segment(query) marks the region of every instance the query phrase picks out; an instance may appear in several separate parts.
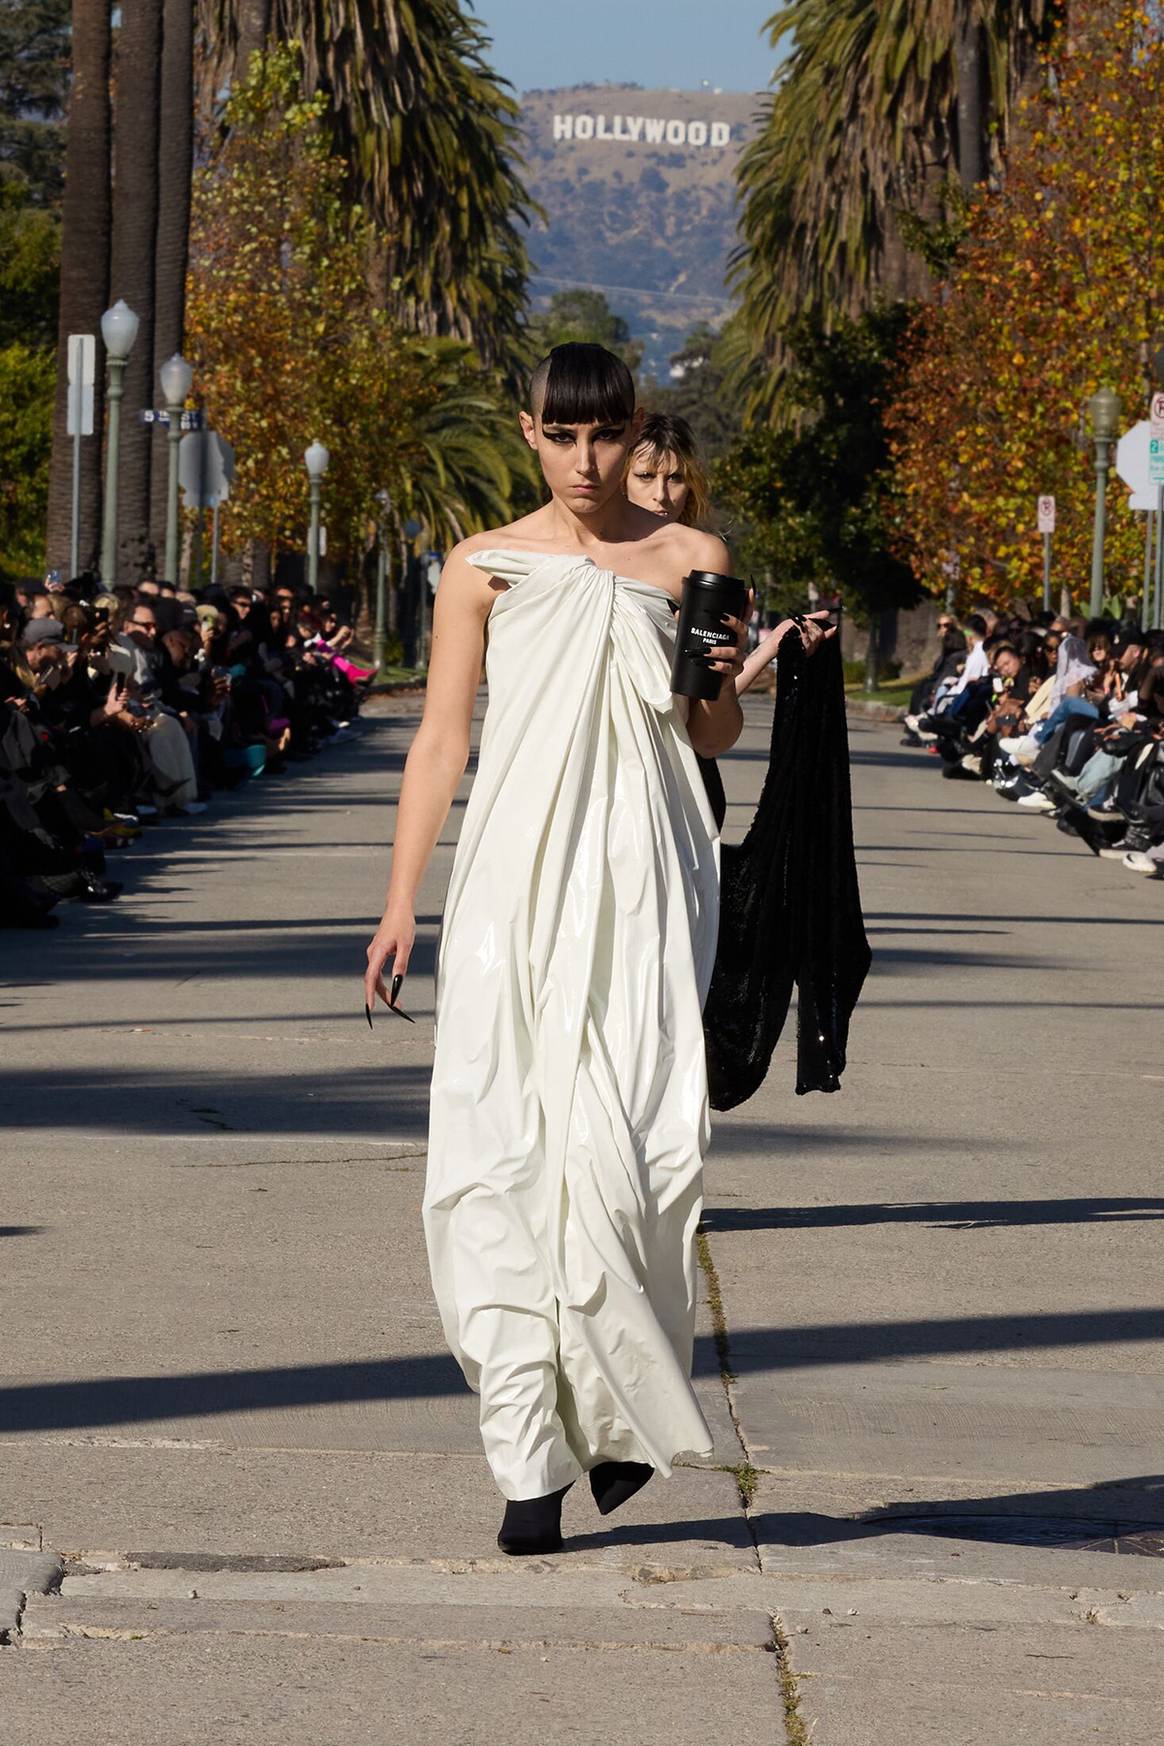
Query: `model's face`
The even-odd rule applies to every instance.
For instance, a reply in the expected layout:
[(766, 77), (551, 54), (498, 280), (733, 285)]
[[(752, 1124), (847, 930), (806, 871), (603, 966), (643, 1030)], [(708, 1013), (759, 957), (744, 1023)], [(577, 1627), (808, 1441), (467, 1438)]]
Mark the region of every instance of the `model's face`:
[(679, 519), (687, 500), (689, 490), (680, 461), (672, 452), (658, 457), (646, 448), (633, 455), (626, 482), (628, 500), (669, 522)]
[(544, 423), (540, 416), (521, 413), (521, 428), (529, 446), (536, 452), (546, 482), (554, 496), (579, 516), (596, 514), (620, 491), (627, 455), (638, 432), (638, 415), (625, 422), (607, 425)]

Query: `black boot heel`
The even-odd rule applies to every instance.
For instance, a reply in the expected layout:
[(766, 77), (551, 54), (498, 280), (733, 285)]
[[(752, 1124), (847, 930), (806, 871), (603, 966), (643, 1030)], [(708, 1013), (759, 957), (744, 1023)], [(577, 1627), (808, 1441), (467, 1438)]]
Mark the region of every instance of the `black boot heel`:
[(556, 1492), (536, 1499), (508, 1501), (498, 1539), (499, 1549), (511, 1556), (538, 1555), (562, 1550), (561, 1519), (562, 1500), (571, 1487), (567, 1486)]
[(589, 1473), (592, 1494), (601, 1514), (606, 1516), (619, 1507), (644, 1487), (653, 1475), (654, 1469), (648, 1465), (640, 1463), (611, 1461), (597, 1464)]

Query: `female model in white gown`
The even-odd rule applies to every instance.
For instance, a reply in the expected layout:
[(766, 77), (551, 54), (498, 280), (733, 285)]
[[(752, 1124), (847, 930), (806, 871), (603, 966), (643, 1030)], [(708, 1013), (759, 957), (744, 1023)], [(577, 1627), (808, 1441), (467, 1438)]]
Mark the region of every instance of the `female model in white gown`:
[[(560, 347), (535, 371), (523, 431), (540, 459), (552, 501), (511, 526), (467, 540), (448, 557), (437, 595), (425, 712), (405, 768), (385, 915), (368, 952), (367, 998), (386, 1000), (385, 966), (403, 974), (414, 937), (414, 897), (468, 760), (470, 724), (484, 652), (489, 698), (475, 779), (462, 826), (446, 903), (437, 975), (436, 1040), (424, 1215), (433, 1281), (447, 1339), (479, 1401), (484, 1450), (507, 1507), (499, 1542), (510, 1553), (559, 1547), (561, 1496), (584, 1471), (605, 1514), (683, 1451), (710, 1453), (711, 1437), (690, 1383), (702, 1162), (709, 1128), (701, 1011), (712, 971), (717, 927), (718, 839), (694, 756), (724, 753), (739, 735), (742, 713), (730, 679), (716, 701), (687, 703), (669, 690), (674, 611), (688, 569), (729, 570), (722, 541), (629, 504), (620, 487), (637, 430), (630, 373), (599, 346)], [(741, 671), (744, 626), (729, 619), (713, 663), (725, 677)]]

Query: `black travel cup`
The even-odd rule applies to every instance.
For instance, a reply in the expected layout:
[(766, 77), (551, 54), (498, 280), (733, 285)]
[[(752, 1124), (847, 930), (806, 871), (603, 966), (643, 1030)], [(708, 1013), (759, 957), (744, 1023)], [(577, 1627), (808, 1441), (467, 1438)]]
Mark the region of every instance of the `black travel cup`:
[(692, 571), (684, 579), (671, 678), (672, 692), (686, 697), (713, 700), (718, 697), (725, 675), (707, 666), (707, 651), (731, 643), (735, 638), (722, 622), (725, 614), (740, 618), (747, 606), (748, 588), (746, 582), (734, 577), (709, 571)]

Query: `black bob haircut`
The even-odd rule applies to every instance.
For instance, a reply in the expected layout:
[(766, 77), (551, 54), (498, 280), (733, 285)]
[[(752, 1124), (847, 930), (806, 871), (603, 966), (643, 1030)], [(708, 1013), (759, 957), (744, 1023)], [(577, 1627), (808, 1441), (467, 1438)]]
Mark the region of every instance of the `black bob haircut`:
[(556, 347), (536, 367), (529, 382), (529, 410), (545, 424), (625, 424), (635, 412), (635, 386), (630, 370), (622, 360), (598, 344), (568, 343)]

